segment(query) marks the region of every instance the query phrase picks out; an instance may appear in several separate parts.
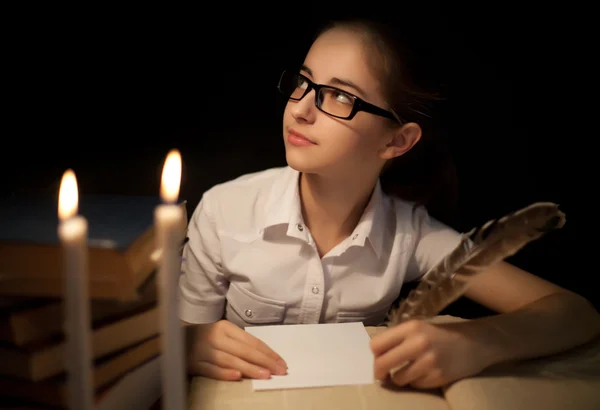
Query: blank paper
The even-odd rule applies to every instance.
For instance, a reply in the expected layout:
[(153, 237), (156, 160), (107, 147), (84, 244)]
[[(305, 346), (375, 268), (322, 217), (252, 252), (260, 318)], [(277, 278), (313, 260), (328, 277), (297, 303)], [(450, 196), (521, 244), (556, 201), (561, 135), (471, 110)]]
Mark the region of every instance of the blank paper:
[(288, 365), (288, 374), (283, 376), (274, 375), (268, 380), (253, 380), (253, 390), (264, 390), (364, 384), (370, 384), (374, 382), (374, 356), (369, 346), (370, 338), (362, 322), (353, 323), (312, 324), (264, 326), (246, 327), (246, 331), (262, 340), (276, 352), (281, 355)]

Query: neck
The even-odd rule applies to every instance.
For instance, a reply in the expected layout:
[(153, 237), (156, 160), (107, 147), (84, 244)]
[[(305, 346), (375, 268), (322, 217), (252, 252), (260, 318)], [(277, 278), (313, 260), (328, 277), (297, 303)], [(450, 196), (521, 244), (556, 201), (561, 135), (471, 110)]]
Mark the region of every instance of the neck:
[(361, 217), (364, 210), (368, 203), (378, 177), (370, 177), (358, 178), (354, 177), (345, 179), (325, 177), (321, 175), (302, 173), (300, 179), (300, 192), (303, 216), (306, 224), (314, 236), (316, 234), (322, 237), (341, 240), (351, 234)]

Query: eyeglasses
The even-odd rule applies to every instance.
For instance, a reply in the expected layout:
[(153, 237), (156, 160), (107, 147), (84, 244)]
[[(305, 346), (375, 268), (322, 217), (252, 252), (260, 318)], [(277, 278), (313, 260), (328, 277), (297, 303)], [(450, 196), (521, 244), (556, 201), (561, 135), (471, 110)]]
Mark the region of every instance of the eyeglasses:
[(278, 85), (278, 90), (284, 95), (290, 99), (298, 102), (312, 90), (315, 89), (315, 105), (318, 109), (327, 114), (337, 118), (350, 120), (355, 116), (357, 112), (362, 111), (394, 120), (401, 124), (403, 123), (395, 112), (386, 110), (369, 103), (354, 95), (338, 88), (331, 86), (317, 84), (313, 82), (305, 76), (297, 72), (286, 70), (281, 75)]

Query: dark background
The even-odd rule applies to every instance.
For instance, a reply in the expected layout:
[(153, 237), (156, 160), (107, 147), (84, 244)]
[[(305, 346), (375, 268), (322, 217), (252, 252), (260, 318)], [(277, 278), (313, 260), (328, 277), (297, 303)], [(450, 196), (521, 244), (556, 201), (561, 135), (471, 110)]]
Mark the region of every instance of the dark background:
[[(583, 39), (572, 27), (584, 10), (553, 9), (523, 2), (424, 2), (339, 4), (334, 12), (307, 4), (254, 5), (247, 10), (229, 4), (211, 11), (206, 8), (165, 12), (159, 9), (115, 10), (34, 9), (18, 11), (5, 53), (7, 116), (1, 169), (2, 195), (36, 194), (55, 197), (63, 170), (75, 169), (81, 193), (158, 195), (160, 174), (166, 153), (172, 148), (180, 149), (184, 163), (181, 197), (189, 201), (190, 213), (207, 188), (245, 173), (285, 164), (280, 127), (285, 102), (275, 88), (281, 69), (301, 61), (317, 26), (325, 20), (350, 13), (393, 16), (448, 98), (441, 106), (439, 120), (449, 134), (460, 177), (460, 217), (453, 226), (463, 231), (537, 201), (555, 201), (567, 215), (566, 227), (530, 244), (509, 261), (585, 296), (599, 306), (598, 298), (582, 265), (580, 242), (584, 221), (576, 188), (575, 165), (579, 160), (572, 148), (575, 136), (565, 131), (566, 111), (572, 105), (566, 95), (577, 79), (577, 58)], [(469, 306), (464, 300), (456, 306)]]

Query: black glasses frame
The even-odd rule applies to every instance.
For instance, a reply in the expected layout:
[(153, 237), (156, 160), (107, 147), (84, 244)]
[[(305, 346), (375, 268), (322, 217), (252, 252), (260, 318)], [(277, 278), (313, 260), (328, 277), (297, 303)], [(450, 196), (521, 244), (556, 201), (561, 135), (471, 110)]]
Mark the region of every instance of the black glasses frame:
[[(315, 106), (321, 111), (328, 115), (342, 119), (350, 120), (360, 111), (366, 112), (383, 117), (394, 120), (403, 125), (403, 122), (395, 112), (391, 110), (386, 110), (365, 101), (359, 97), (345, 90), (332, 86), (319, 84), (315, 83), (301, 73), (293, 72), (292, 73), (300, 77), (307, 82), (308, 86), (300, 98), (293, 98), (286, 92), (282, 89), (281, 85), (283, 78), (290, 71), (286, 70), (281, 73), (277, 88), (285, 96), (294, 101), (301, 101), (311, 90), (315, 89)], [(321, 90), (324, 89), (328, 89), (340, 92), (354, 99), (352, 110), (348, 116), (340, 116), (329, 113), (321, 108), (322, 103)]]

